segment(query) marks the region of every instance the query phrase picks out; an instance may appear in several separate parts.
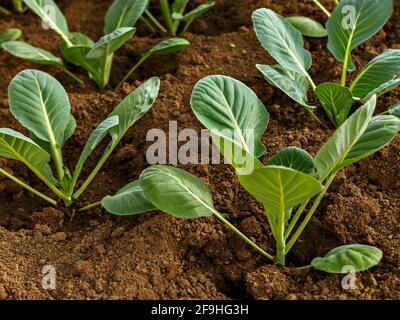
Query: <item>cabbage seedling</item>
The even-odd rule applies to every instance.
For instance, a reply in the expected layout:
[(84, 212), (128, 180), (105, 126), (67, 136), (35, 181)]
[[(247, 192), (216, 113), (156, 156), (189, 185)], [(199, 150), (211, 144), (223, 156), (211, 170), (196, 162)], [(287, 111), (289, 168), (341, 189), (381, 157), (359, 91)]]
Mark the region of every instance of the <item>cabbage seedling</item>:
[[(308, 101), (308, 89), (311, 87), (331, 121), (336, 127), (340, 126), (347, 118), (353, 105), (357, 102), (364, 103), (374, 95), (378, 97), (391, 90), (400, 84), (400, 49), (387, 49), (368, 63), (347, 88), (347, 72), (355, 69), (351, 56), (351, 51), (377, 33), (385, 24), (392, 12), (393, 8), (392, 0), (344, 0), (339, 3), (327, 22), (328, 40), (328, 48), (338, 62), (343, 62), (342, 76), (340, 84), (329, 82), (316, 85), (308, 72), (312, 62), (310, 53), (304, 49), (302, 34), (285, 19), (270, 9), (258, 9), (253, 14), (253, 22), (256, 34), (261, 44), (278, 63), (277, 65), (257, 65), (258, 69), (269, 83), (283, 91), (292, 99), (310, 111), (312, 107)], [(357, 14), (352, 24), (347, 27), (344, 13), (349, 6), (352, 6)]]
[[(43, 72), (35, 70), (25, 70), (16, 75), (9, 85), (9, 103), (10, 111), (20, 124), (30, 131), (29, 137), (6, 127), (0, 129), (0, 157), (17, 160), (23, 163), (48, 186), (51, 191), (68, 206), (84, 192), (130, 127), (146, 113), (152, 106), (158, 94), (160, 83), (159, 78), (151, 78), (127, 96), (103, 122), (99, 124), (90, 136), (82, 152), (74, 171), (68, 170), (63, 161), (62, 148), (64, 142), (72, 136), (75, 130), (76, 122), (70, 111), (70, 103), (67, 94), (61, 84), (54, 78)], [(75, 188), (85, 163), (91, 153), (107, 135), (112, 139), (93, 170), (76, 191)], [(40, 192), (6, 171), (0, 167), (0, 173), (16, 182), (21, 186), (55, 206), (57, 201)], [(56, 177), (52, 174), (55, 168)]]
[[(207, 1), (201, 4), (197, 7), (189, 12), (185, 12), (188, 4), (190, 0), (175, 0), (171, 1), (167, 0), (160, 0), (160, 5), (161, 9), (168, 31), (174, 35), (178, 33), (181, 23), (185, 23), (180, 32), (182, 33), (186, 32), (194, 20), (209, 10), (215, 5), (215, 1)], [(149, 15), (150, 21), (156, 24), (156, 25), (161, 31), (165, 32), (167, 31), (148, 11), (147, 12)]]

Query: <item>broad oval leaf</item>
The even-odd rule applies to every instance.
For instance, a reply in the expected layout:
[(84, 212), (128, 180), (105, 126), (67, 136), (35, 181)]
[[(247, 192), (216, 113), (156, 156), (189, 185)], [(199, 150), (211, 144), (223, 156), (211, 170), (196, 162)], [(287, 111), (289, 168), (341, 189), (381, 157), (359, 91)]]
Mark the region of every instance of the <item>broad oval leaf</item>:
[(117, 29), (123, 27), (133, 27), (141, 16), (142, 16), (146, 8), (148, 7), (150, 0), (115, 0), (109, 8), (106, 14), (105, 19), (105, 26), (104, 31), (107, 35), (111, 33)]
[(112, 128), (110, 132), (114, 142), (118, 142), (121, 137), (125, 134), (127, 130), (149, 110), (157, 98), (160, 87), (160, 79), (157, 77), (152, 77), (132, 92), (119, 104), (109, 116), (109, 117), (118, 116), (119, 121), (118, 125)]
[(314, 163), (321, 181), (322, 181), (334, 170), (338, 169), (350, 151), (367, 129), (368, 125), (370, 122), (374, 112), (376, 104), (376, 96), (373, 96), (369, 101), (355, 112), (338, 128), (334, 134), (320, 149), (314, 159)]
[(349, 61), (345, 67), (350, 70), (354, 70), (354, 65), (351, 58), (351, 51), (377, 33), (385, 24), (391, 15), (393, 8), (392, 0), (342, 0), (333, 12), (327, 23), (328, 39), (328, 48), (338, 62)]
[(400, 119), (393, 115), (379, 115), (372, 118), (365, 131), (352, 148), (341, 165), (343, 167), (365, 158), (381, 149), (387, 145), (396, 137), (400, 130)]
[(57, 80), (46, 73), (35, 70), (25, 70), (16, 75), (9, 85), (9, 100), (10, 110), (14, 117), (24, 126), (40, 139), (51, 143), (60, 147), (64, 140), (65, 130), (69, 121), (70, 109), (70, 104), (67, 93), (63, 87)]
[(53, 0), (24, 0), (24, 3), (37, 15), (42, 19), (42, 24), (46, 23), (49, 27), (59, 34), (64, 40), (69, 38), (69, 31), (67, 22), (63, 14), (59, 8)]
[(10, 159), (21, 161), (31, 167), (38, 168), (46, 164), (50, 161), (50, 155), (44, 150), (38, 146), (35, 142), (18, 132), (11, 129), (5, 128), (0, 128), (0, 157), (4, 157)]
[(341, 273), (358, 272), (366, 270), (378, 264), (382, 257), (382, 251), (375, 247), (366, 245), (354, 244), (349, 245), (345, 245), (335, 248), (330, 251), (323, 257), (317, 257), (312, 260), (311, 264), (315, 269), (330, 273)]
[(27, 43), (20, 41), (10, 41), (2, 45), (3, 49), (15, 56), (22, 59), (34, 62), (40, 64), (57, 66), (63, 68), (64, 66), (63, 60), (55, 56), (50, 52), (33, 46)]
[(85, 35), (81, 33), (71, 33), (69, 40), (72, 44), (72, 46), (68, 44), (63, 41), (61, 44), (60, 49), (65, 59), (69, 62), (79, 66), (85, 59), (86, 54), (90, 51), (94, 44), (94, 41)]
[(318, 38), (325, 37), (328, 35), (327, 31), (322, 24), (308, 17), (302, 16), (292, 16), (292, 17), (285, 18), (297, 29), (305, 36)]
[(291, 146), (293, 147), (288, 147), (281, 150), (273, 156), (267, 161), (267, 166), (282, 166), (296, 170), (308, 174), (314, 174), (314, 164), (312, 156), (306, 151), (302, 149)]
[(333, 83), (324, 83), (317, 86), (315, 92), (325, 111), (332, 122), (338, 128), (347, 118), (352, 106), (355, 101), (351, 92), (349, 88)]
[(255, 11), (252, 16), (254, 28), (258, 39), (261, 44), (276, 61), (282, 66), (289, 70), (300, 74), (304, 76), (308, 76), (307, 70), (310, 68), (312, 62), (310, 53), (304, 49), (304, 43), (301, 33), (289, 22), (284, 18), (273, 11), (272, 10), (263, 8)]
[(18, 39), (21, 35), (22, 33), (20, 29), (16, 28), (11, 28), (1, 31), (0, 32), (0, 46), (4, 43)]
[(103, 199), (101, 203), (103, 208), (104, 208), (109, 212), (115, 215), (124, 216), (133, 215), (147, 212), (157, 210), (157, 209), (146, 197), (140, 185), (139, 180), (130, 183), (121, 189), (113, 196), (107, 196)]
[(217, 75), (206, 77), (200, 80), (195, 86), (192, 94), (191, 101), (192, 110), (203, 125), (210, 130), (212, 134), (220, 137), (244, 150), (252, 156), (259, 157), (265, 153), (265, 147), (260, 140), (268, 124), (269, 119), (269, 115), (265, 107), (252, 90), (241, 82), (230, 77), (224, 76)]
[(377, 88), (368, 93), (368, 95), (361, 99), (359, 100), (363, 103), (364, 103), (368, 100), (374, 95), (375, 95), (378, 97), (392, 90), (398, 86), (400, 85), (400, 76), (399, 78), (393, 79), (383, 84)]
[(308, 103), (307, 91), (309, 87), (309, 83), (306, 77), (294, 72), (288, 70), (279, 65), (272, 65), (274, 66), (256, 64), (256, 67), (262, 74), (267, 81), (272, 85), (280, 89), (292, 99), (301, 105), (307, 107), (311, 108)]
[(171, 38), (164, 40), (155, 45), (154, 47), (147, 51), (142, 54), (143, 55), (160, 55), (173, 53), (178, 52), (190, 46), (190, 42), (188, 40), (181, 38)]
[(180, 14), (182, 13), (174, 12), (172, 14), (172, 18), (176, 20), (188, 21), (192, 21), (194, 20), (209, 10), (215, 5), (215, 1), (208, 1), (200, 5), (191, 11), (184, 15)]
[(196, 177), (183, 170), (169, 166), (160, 165), (156, 165), (148, 168), (143, 171), (140, 177), (140, 184), (147, 199), (162, 211), (179, 218), (194, 218), (211, 216), (215, 210), (213, 207), (213, 201), (210, 193), (206, 185)]
[(400, 103), (397, 104), (393, 106), (388, 109), (389, 113), (390, 114), (399, 118), (400, 118)]
[(371, 60), (351, 84), (350, 89), (353, 95), (353, 96), (361, 98), (364, 97), (372, 91), (377, 88), (391, 80), (400, 74), (400, 49), (388, 49), (378, 56)]
[(111, 33), (104, 36), (98, 40), (87, 54), (85, 58), (92, 59), (100, 58), (108, 56), (117, 50), (132, 37), (136, 30), (135, 28), (127, 27), (124, 27), (117, 29)]
[(250, 175), (244, 176), (239, 176), (239, 182), (247, 191), (263, 204), (267, 213), (269, 218), (273, 221), (273, 225), (278, 225), (287, 221), (289, 217), (287, 214), (289, 210), (320, 192), (323, 188), (321, 183), (313, 177), (307, 174), (290, 168), (279, 166), (270, 166), (257, 169)]

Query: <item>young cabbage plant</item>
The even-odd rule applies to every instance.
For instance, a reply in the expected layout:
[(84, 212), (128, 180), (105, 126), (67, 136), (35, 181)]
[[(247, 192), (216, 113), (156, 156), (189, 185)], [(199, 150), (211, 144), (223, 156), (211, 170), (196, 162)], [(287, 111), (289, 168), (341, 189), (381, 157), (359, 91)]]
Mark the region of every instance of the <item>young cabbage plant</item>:
[[(158, 94), (160, 82), (158, 78), (151, 78), (127, 96), (103, 122), (99, 124), (90, 136), (82, 152), (74, 171), (70, 171), (64, 164), (62, 152), (62, 147), (66, 140), (72, 136), (75, 130), (76, 122), (70, 111), (70, 104), (67, 93), (58, 81), (46, 73), (35, 70), (26, 70), (19, 73), (11, 82), (9, 88), (9, 105), (11, 113), (19, 122), (23, 126), (30, 131), (31, 136), (27, 137), (18, 132), (8, 128), (0, 128), (0, 156), (6, 158), (20, 161), (26, 165), (36, 176), (40, 178), (59, 199), (64, 201), (65, 205), (69, 206), (84, 192), (111, 154), (128, 129), (150, 109)], [(95, 167), (79, 188), (75, 189), (85, 163), (91, 153), (108, 135), (111, 140)], [(19, 185), (55, 206), (57, 201), (35, 189), (0, 167), (0, 174), (11, 179)], [(55, 168), (56, 177), (52, 174)]]
[[(60, 50), (65, 60), (72, 64), (82, 68), (87, 71), (90, 78), (97, 84), (99, 88), (103, 89), (109, 84), (113, 61), (115, 52), (123, 46), (134, 34), (136, 30), (134, 26), (148, 6), (148, 0), (115, 0), (109, 9), (105, 17), (105, 25), (104, 29), (105, 35), (95, 42), (84, 34), (77, 32), (70, 32), (67, 21), (60, 9), (53, 0), (24, 0), (25, 4), (50, 27), (54, 31), (61, 37), (62, 41)], [(7, 45), (7, 50), (20, 58), (43, 64), (50, 64), (60, 68), (78, 81), (82, 81), (68, 71), (61, 59), (42, 49), (33, 47), (21, 42)]]
[[(186, 32), (194, 20), (209, 10), (215, 5), (215, 1), (207, 1), (199, 5), (199, 6), (188, 12), (185, 11), (190, 0), (160, 0), (160, 5), (162, 14), (164, 18), (165, 23), (169, 32), (175, 35), (180, 31), (182, 33)], [(163, 33), (167, 31), (153, 16), (149, 16), (151, 22), (155, 24)], [(185, 23), (181, 29), (180, 27), (181, 23)]]
[[(211, 76), (203, 79), (195, 86), (191, 101), (192, 108), (199, 121), (212, 133), (214, 142), (228, 161), (236, 170), (241, 185), (263, 205), (276, 245), (276, 259), (279, 264), (284, 265), (286, 256), (298, 239), (315, 212), (339, 170), (376, 152), (388, 144), (400, 131), (400, 119), (394, 116), (381, 115), (373, 117), (377, 96), (372, 97), (340, 126), (334, 134), (320, 149), (314, 158), (305, 151), (294, 147), (285, 148), (269, 159), (265, 165), (258, 158), (264, 154), (265, 148), (260, 141), (267, 125), (267, 116), (259, 116), (266, 110), (262, 103), (248, 87), (236, 80), (225, 76)], [(326, 257), (314, 259), (311, 266), (325, 271), (336, 272), (340, 269), (337, 264), (342, 258), (358, 271), (363, 270), (376, 264), (382, 255), (379, 249), (363, 246), (353, 245), (349, 247), (340, 247), (328, 253)], [(227, 141), (240, 149), (233, 153), (230, 148), (226, 148)], [(336, 262), (329, 268), (321, 267), (324, 263), (330, 263), (331, 258)], [(246, 132), (253, 132), (250, 139), (246, 139)], [(245, 161), (238, 161), (243, 153)], [(250, 166), (252, 172), (244, 170)], [(336, 260), (332, 255), (338, 255)], [(360, 265), (357, 261), (363, 261)], [(303, 216), (303, 221), (299, 222)]]
[[(376, 34), (385, 24), (392, 12), (393, 6), (392, 0), (342, 0), (338, 5), (330, 17), (327, 24), (328, 38), (328, 49), (338, 61), (343, 62), (343, 70), (340, 84), (329, 82), (316, 85), (307, 71), (312, 65), (310, 53), (304, 49), (302, 34), (282, 17), (270, 9), (258, 9), (253, 14), (253, 22), (256, 34), (261, 44), (278, 63), (277, 65), (257, 65), (258, 69), (269, 83), (283, 91), (292, 99), (310, 111), (310, 106), (308, 102), (308, 90), (310, 86), (333, 124), (338, 128), (347, 118), (353, 105), (357, 102), (365, 103), (374, 95), (379, 96), (391, 90), (400, 84), (400, 49), (388, 49), (368, 63), (355, 78), (347, 88), (347, 72), (355, 69), (351, 56), (352, 50)], [(349, 7), (354, 8), (354, 12), (344, 10)], [(350, 15), (356, 13), (355, 17)]]
[(22, 34), (21, 30), (17, 28), (9, 28), (11, 29), (7, 29), (0, 31), (0, 47), (5, 43), (11, 41), (17, 40)]

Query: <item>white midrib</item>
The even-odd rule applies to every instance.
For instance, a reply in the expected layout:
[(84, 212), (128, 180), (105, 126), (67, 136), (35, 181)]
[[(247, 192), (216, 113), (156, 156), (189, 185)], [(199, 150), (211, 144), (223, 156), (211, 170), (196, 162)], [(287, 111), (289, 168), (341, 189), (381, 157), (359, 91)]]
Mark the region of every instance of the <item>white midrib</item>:
[(359, 11), (359, 12), (353, 26), (352, 30), (350, 34), (345, 53), (344, 68), (348, 68), (349, 57), (351, 50), (351, 46), (355, 31), (356, 31), (357, 26), (361, 13), (363, 9), (363, 4)]

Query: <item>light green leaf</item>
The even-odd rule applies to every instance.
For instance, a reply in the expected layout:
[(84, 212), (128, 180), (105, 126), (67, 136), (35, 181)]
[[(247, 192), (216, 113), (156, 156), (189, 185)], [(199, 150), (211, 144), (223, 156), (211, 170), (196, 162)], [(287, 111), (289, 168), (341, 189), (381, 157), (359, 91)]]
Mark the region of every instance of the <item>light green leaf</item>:
[(369, 62), (367, 66), (366, 66), (352, 83), (350, 87), (353, 96), (361, 98), (365, 97), (368, 94), (375, 89), (378, 88), (389, 81), (393, 79), (400, 74), (400, 50), (396, 49), (388, 49), (378, 56)]
[(156, 100), (160, 87), (160, 79), (157, 77), (152, 77), (127, 96), (114, 110), (108, 117), (118, 116), (119, 120), (118, 126), (113, 127), (110, 132), (114, 142), (117, 143), (131, 126), (145, 114), (146, 114)]
[(328, 39), (328, 48), (338, 62), (345, 62), (345, 67), (352, 71), (355, 68), (351, 57), (351, 51), (377, 33), (385, 24), (391, 15), (393, 8), (392, 0), (366, 0), (362, 1), (358, 0), (342, 0), (333, 12), (327, 23)]
[(284, 18), (271, 10), (263, 8), (255, 11), (252, 16), (254, 28), (257, 36), (261, 44), (268, 52), (280, 65), (289, 70), (300, 74), (307, 77), (308, 75), (307, 71), (310, 67), (312, 62), (310, 53), (304, 49), (304, 43), (301, 33), (289, 22)]
[(109, 133), (112, 128), (116, 127), (119, 123), (118, 116), (112, 116), (107, 118), (97, 126), (88, 139), (86, 144), (81, 154), (79, 159), (74, 173), (74, 177), (78, 177), (80, 174), (82, 169), (85, 162), (92, 152), (105, 137)]
[(400, 119), (393, 115), (379, 115), (372, 118), (367, 128), (361, 137), (357, 141), (341, 164), (341, 168), (365, 158), (381, 149), (387, 145), (396, 137), (400, 130)]
[(133, 27), (141, 16), (142, 16), (146, 8), (148, 7), (150, 0), (115, 0), (109, 8), (106, 14), (105, 19), (105, 26), (104, 31), (107, 35), (111, 33), (117, 29), (123, 27)]
[(341, 273), (358, 272), (366, 270), (378, 264), (382, 257), (382, 251), (375, 247), (366, 245), (352, 244), (338, 247), (330, 251), (323, 257), (317, 257), (312, 260), (311, 264), (315, 269), (330, 273)]
[(269, 166), (264, 168), (256, 169), (251, 175), (239, 176), (239, 181), (244, 188), (259, 201), (264, 205), (267, 214), (273, 225), (274, 226), (286, 223), (289, 217), (287, 213), (294, 207), (317, 194), (322, 190), (322, 185), (317, 179), (307, 174), (290, 168), (279, 166)]
[(291, 17), (285, 18), (297, 29), (305, 36), (318, 38), (322, 37), (326, 37), (328, 34), (326, 30), (323, 26), (323, 25), (316, 21), (308, 17), (302, 16), (293, 16)]
[(212, 134), (222, 138), (227, 142), (232, 143), (257, 158), (264, 154), (265, 148), (260, 140), (268, 124), (269, 119), (269, 115), (265, 107), (253, 91), (241, 82), (230, 77), (217, 75), (206, 77), (199, 81), (195, 86), (192, 94), (191, 101), (192, 110), (203, 125), (210, 130)]
[(314, 164), (312, 156), (306, 151), (302, 149), (295, 147), (288, 147), (281, 150), (273, 156), (267, 161), (267, 166), (282, 166), (296, 170), (308, 174), (314, 174)]
[(31, 167), (38, 168), (46, 164), (50, 161), (50, 155), (44, 150), (38, 146), (35, 142), (18, 132), (11, 129), (5, 128), (0, 128), (0, 157), (4, 157), (6, 158), (20, 161)]
[(370, 99), (373, 95), (376, 95), (378, 97), (392, 90), (398, 86), (400, 85), (400, 77), (395, 79), (390, 80), (379, 87), (373, 90), (366, 96), (360, 100), (363, 104), (364, 103)]
[(213, 207), (213, 201), (210, 193), (206, 185), (197, 178), (183, 170), (168, 166), (156, 165), (148, 168), (143, 171), (140, 177), (140, 184), (147, 199), (152, 203), (160, 210), (178, 218), (194, 218), (211, 216), (215, 210)]
[(115, 215), (124, 216), (133, 215), (147, 212), (157, 210), (157, 209), (146, 197), (139, 183), (139, 179), (131, 183), (130, 183), (117, 192), (114, 196), (107, 196), (103, 199), (101, 203), (103, 207), (109, 212)]
[(352, 106), (355, 101), (349, 88), (333, 83), (324, 83), (317, 86), (315, 92), (323, 107), (328, 116), (332, 122), (338, 128), (347, 118)]
[(65, 130), (69, 121), (70, 107), (68, 96), (63, 87), (56, 79), (43, 72), (35, 70), (24, 70), (17, 75), (11, 82), (9, 88), (9, 100), (10, 110), (14, 117), (24, 126), (40, 139), (51, 143), (60, 147), (64, 140)]
[(176, 14), (183, 14), (189, 1), (190, 0), (174, 0), (173, 4), (172, 5), (172, 12)]
[(0, 32), (0, 46), (4, 43), (9, 41), (13, 41), (17, 39), (21, 36), (22, 33), (20, 29), (15, 28), (11, 28), (1, 31)]
[(353, 147), (364, 133), (366, 130), (370, 122), (374, 112), (376, 104), (376, 96), (373, 96), (369, 101), (355, 112), (338, 128), (334, 134), (320, 149), (314, 159), (314, 163), (321, 181), (322, 181), (333, 171), (338, 169)]
[(47, 23), (49, 27), (59, 34), (63, 39), (63, 40), (67, 40), (69, 37), (69, 31), (68, 27), (67, 22), (63, 14), (59, 8), (53, 0), (24, 0), (24, 3), (37, 15), (42, 19), (42, 21)]
[(400, 118), (400, 103), (397, 104), (393, 106), (388, 109), (389, 110), (389, 114), (390, 114), (399, 118)]
[(160, 42), (152, 48), (146, 52), (142, 53), (142, 56), (149, 55), (161, 55), (173, 53), (178, 52), (190, 46), (190, 42), (185, 39), (181, 38), (170, 38)]
[(184, 15), (180, 14), (182, 13), (174, 12), (172, 13), (172, 17), (174, 20), (185, 21), (192, 21), (196, 19), (203, 14), (209, 10), (215, 5), (215, 1), (209, 1), (200, 5), (191, 11)]
[(40, 64), (47, 65), (52, 65), (57, 66), (64, 69), (64, 64), (62, 60), (52, 54), (52, 53), (21, 41), (10, 41), (3, 44), (2, 46), (4, 50), (17, 57), (26, 60)]
[(309, 83), (306, 77), (294, 72), (292, 72), (284, 68), (279, 65), (275, 65), (271, 66), (257, 64), (256, 67), (262, 74), (267, 81), (272, 85), (280, 89), (292, 99), (301, 105), (305, 107), (312, 108), (308, 104), (307, 91), (309, 87)]
[(94, 45), (88, 53), (87, 52), (86, 58), (93, 59), (105, 57), (111, 54), (116, 51), (132, 37), (136, 30), (135, 28), (124, 27), (115, 30), (111, 33), (104, 36), (97, 42)]
[(69, 116), (69, 120), (67, 124), (66, 128), (64, 132), (64, 136), (63, 141), (64, 142), (69, 139), (71, 138), (74, 133), (76, 129), (76, 121), (73, 115), (71, 113)]

